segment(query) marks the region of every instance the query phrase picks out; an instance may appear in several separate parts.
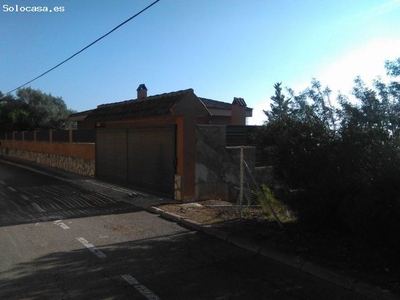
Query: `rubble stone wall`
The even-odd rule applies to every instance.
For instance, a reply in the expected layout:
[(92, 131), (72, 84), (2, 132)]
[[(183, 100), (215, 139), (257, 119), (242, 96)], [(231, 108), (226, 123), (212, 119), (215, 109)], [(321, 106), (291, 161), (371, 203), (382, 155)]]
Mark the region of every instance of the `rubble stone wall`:
[(30, 151), (26, 149), (19, 149), (16, 147), (6, 147), (3, 144), (0, 148), (1, 149), (0, 154), (2, 155), (34, 162), (48, 166), (60, 169), (82, 175), (86, 176), (95, 177), (95, 160), (93, 159), (82, 158), (71, 156), (59, 155), (61, 154), (43, 153), (34, 151)]

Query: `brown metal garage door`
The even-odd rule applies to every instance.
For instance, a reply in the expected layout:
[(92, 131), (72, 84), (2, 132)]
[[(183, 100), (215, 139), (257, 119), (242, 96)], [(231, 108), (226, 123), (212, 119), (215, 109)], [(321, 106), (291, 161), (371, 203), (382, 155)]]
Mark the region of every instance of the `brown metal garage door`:
[(129, 129), (128, 134), (128, 170), (129, 184), (150, 191), (155, 190), (163, 194), (174, 196), (175, 158), (175, 132), (174, 127), (161, 127), (159, 128)]
[(101, 178), (118, 182), (152, 193), (160, 194), (169, 197), (173, 198), (174, 194), (174, 182), (176, 167), (176, 157), (175, 126), (162, 127), (141, 128), (127, 129), (101, 129), (97, 130), (96, 153), (96, 175)]
[(107, 129), (98, 129), (96, 132), (96, 176), (100, 178), (117, 182), (126, 184), (127, 180), (127, 133), (126, 129), (109, 130)]

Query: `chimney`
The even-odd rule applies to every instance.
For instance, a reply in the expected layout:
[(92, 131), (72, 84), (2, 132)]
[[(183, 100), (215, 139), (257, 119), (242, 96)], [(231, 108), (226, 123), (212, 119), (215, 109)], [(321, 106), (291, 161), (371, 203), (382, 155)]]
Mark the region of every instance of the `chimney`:
[(243, 98), (234, 97), (231, 108), (231, 125), (246, 125), (246, 109), (247, 105)]
[(137, 99), (139, 100), (148, 98), (147, 97), (147, 89), (145, 85), (146, 84), (140, 84), (137, 89)]

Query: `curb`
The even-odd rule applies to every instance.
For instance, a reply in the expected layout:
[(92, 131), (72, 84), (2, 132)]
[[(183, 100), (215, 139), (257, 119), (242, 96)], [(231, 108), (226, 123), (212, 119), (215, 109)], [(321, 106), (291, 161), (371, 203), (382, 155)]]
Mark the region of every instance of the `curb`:
[(356, 282), (356, 280), (342, 275), (308, 261), (304, 261), (296, 256), (284, 254), (274, 249), (265, 247), (241, 237), (233, 235), (225, 231), (190, 220), (172, 213), (169, 213), (157, 207), (151, 206), (146, 209), (149, 212), (157, 214), (164, 219), (178, 223), (178, 224), (193, 230), (200, 231), (232, 244), (240, 248), (247, 250), (283, 264), (287, 265), (311, 275), (319, 278), (366, 297), (373, 300), (398, 300), (400, 297), (386, 290), (361, 282)]
[(187, 219), (183, 218), (177, 223), (187, 228), (192, 229), (198, 231), (204, 231), (204, 229), (203, 224)]
[(350, 290), (354, 290), (354, 279), (351, 279), (336, 273), (310, 262), (306, 262), (301, 266), (300, 270), (318, 277)]
[(204, 231), (204, 225), (200, 223), (190, 220), (175, 214), (167, 212), (159, 208), (154, 206), (150, 206), (145, 209), (146, 211), (154, 214), (158, 214), (161, 217), (169, 221), (173, 221), (186, 228), (198, 231)]
[(263, 256), (276, 261), (287, 265), (296, 269), (301, 269), (301, 266), (302, 268), (304, 262), (298, 257), (287, 255), (273, 249), (265, 247), (261, 247), (261, 249), (260, 254)]
[(229, 236), (227, 241), (237, 246), (237, 247), (245, 249), (253, 252), (257, 254), (261, 254), (260, 251), (261, 247), (257, 244), (247, 240), (244, 238), (232, 235), (233, 236)]
[(184, 218), (180, 216), (172, 213), (164, 212), (160, 215), (165, 219), (170, 220), (178, 223)]
[(213, 236), (222, 240), (227, 241), (229, 237), (229, 233), (226, 232), (219, 229), (218, 229), (211, 227), (203, 227), (203, 232), (209, 235)]

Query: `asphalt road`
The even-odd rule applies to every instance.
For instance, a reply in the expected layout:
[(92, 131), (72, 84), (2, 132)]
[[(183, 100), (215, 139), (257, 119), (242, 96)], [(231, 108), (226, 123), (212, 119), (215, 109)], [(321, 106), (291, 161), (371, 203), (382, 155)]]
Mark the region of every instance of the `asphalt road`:
[(0, 163), (0, 299), (199, 299), (357, 299), (366, 299), (361, 296), (325, 281), (234, 246), (199, 232), (191, 231), (125, 202), (121, 202), (57, 179), (12, 166)]

